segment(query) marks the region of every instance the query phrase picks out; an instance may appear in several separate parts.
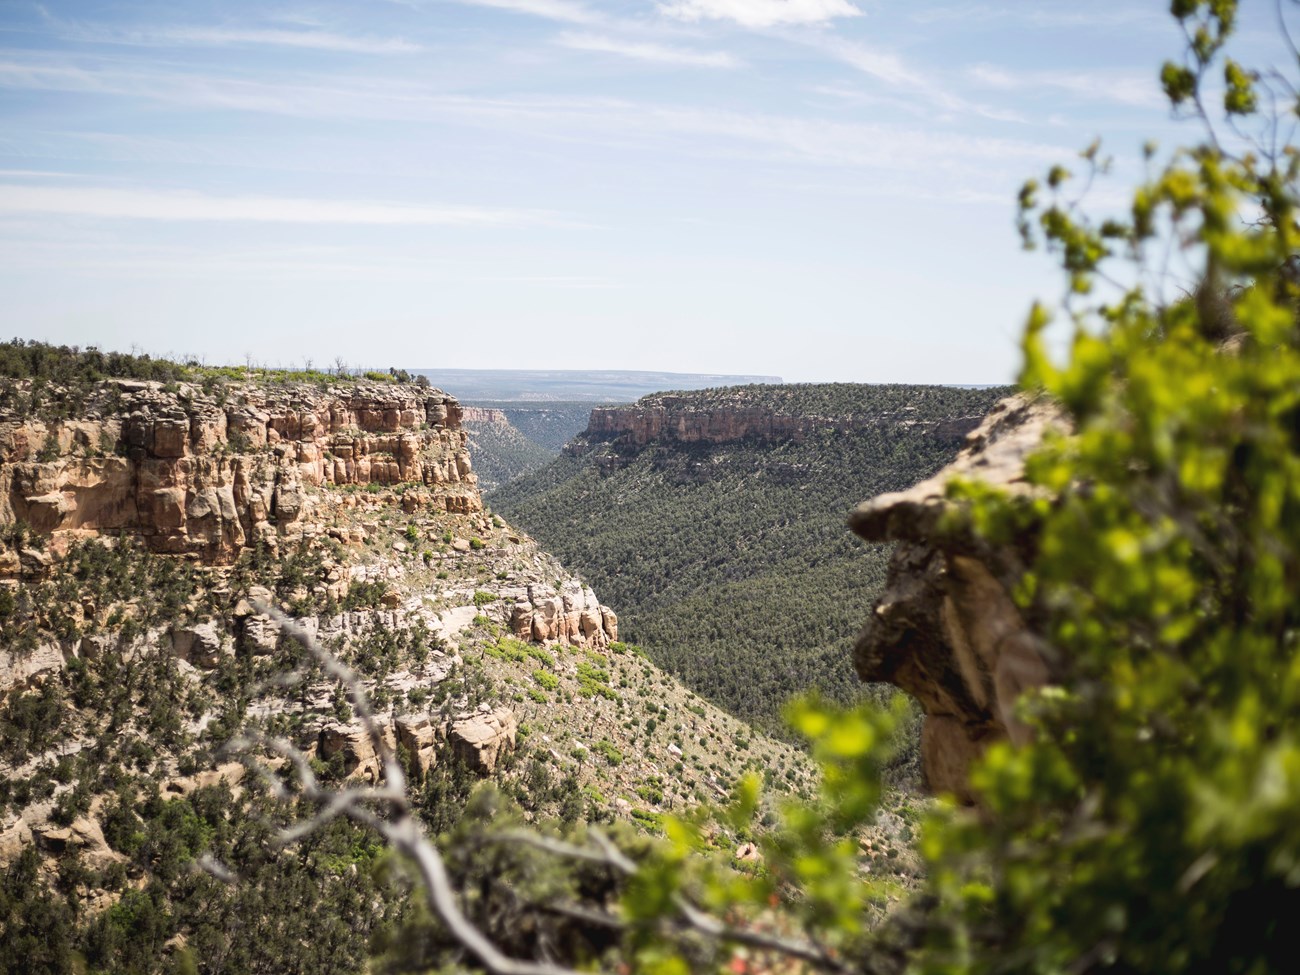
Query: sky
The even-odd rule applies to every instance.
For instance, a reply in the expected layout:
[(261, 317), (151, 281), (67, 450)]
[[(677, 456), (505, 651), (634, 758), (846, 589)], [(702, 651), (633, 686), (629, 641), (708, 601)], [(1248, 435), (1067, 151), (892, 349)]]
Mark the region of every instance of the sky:
[[(1143, 141), (1193, 136), (1170, 119), (1156, 80), (1160, 61), (1181, 51), (1165, 2), (1021, 0), (425, 0), (71, 3), (0, 0), (0, 315), (9, 336), (226, 363), (427, 368), (629, 369), (779, 375), (790, 381), (997, 383), (1015, 376), (1020, 328), (1033, 299), (1056, 300), (1063, 286), (1046, 255), (1023, 253), (1014, 228), (1016, 189), (1100, 136), (1117, 161), (1113, 178), (1092, 191), (1100, 206), (1122, 202)], [(1245, 44), (1263, 46), (1272, 38), (1271, 3), (1246, 0)]]

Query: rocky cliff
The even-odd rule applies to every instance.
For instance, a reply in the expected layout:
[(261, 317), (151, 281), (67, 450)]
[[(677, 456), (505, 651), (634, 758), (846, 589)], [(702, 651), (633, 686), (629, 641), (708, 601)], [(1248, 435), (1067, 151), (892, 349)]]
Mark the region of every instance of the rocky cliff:
[[(229, 562), (245, 547), (261, 539), (271, 544), (320, 531), (321, 509), (339, 501), (321, 494), (321, 487), (406, 485), (405, 507), (421, 506), (467, 514), (483, 508), (461, 428), (462, 411), (454, 396), (415, 385), (351, 382), (323, 386), (304, 383), (165, 384), (112, 379), (78, 395), (84, 406), (70, 419), (26, 415), (21, 408), (31, 382), (7, 382), (0, 414), (0, 524), (21, 524), (50, 539), (55, 550), (79, 537), (107, 533), (138, 536), (152, 551), (193, 555), (214, 563)], [(0, 572), (16, 572), (19, 553), (0, 553)]]
[(509, 421), (506, 414), (499, 409), (473, 406), (461, 406), (462, 423), (469, 424), (487, 424), (501, 426), (507, 425)]
[(958, 441), (979, 423), (979, 415), (946, 417), (942, 419), (922, 418), (915, 406), (905, 406), (895, 412), (883, 412), (866, 415), (849, 411), (799, 411), (793, 403), (773, 402), (765, 387), (755, 387), (752, 391), (742, 387), (723, 396), (699, 394), (656, 394), (629, 405), (593, 408), (587, 430), (565, 450), (581, 456), (595, 444), (608, 444), (616, 448), (635, 449), (657, 442), (684, 444), (722, 444), (749, 440), (757, 443), (800, 442), (821, 432), (842, 433), (882, 426), (914, 427), (931, 433), (935, 438)]
[(1026, 620), (1009, 595), (1032, 557), (1032, 538), (1021, 539), (1017, 545), (990, 546), (966, 530), (954, 530), (945, 518), (953, 504), (945, 498), (945, 485), (954, 478), (976, 479), (1015, 494), (1032, 490), (1023, 477), (1025, 459), (1040, 443), (1047, 429), (1064, 427), (1061, 412), (1049, 402), (1019, 395), (1000, 401), (968, 439), (954, 463), (908, 490), (881, 495), (859, 506), (849, 518), (852, 531), (870, 542), (896, 542), (885, 587), (855, 646), (854, 663), (861, 680), (894, 684), (917, 698), (926, 713), (921, 749), (925, 777), (930, 788), (970, 801), (967, 783), (969, 768), (991, 742), (1003, 739), (1022, 740), (1026, 732), (1014, 715), (1015, 702), (1023, 691), (1047, 681), (1050, 662), (1030, 620)]

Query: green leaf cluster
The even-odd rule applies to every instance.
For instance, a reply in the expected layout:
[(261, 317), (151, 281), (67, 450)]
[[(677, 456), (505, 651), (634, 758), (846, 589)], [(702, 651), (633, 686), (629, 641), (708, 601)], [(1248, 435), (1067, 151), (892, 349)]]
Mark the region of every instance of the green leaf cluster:
[[(1019, 593), (1027, 618), (1038, 621), (1052, 684), (1020, 702), (1036, 736), (1026, 747), (994, 746), (972, 776), (984, 812), (943, 817), (925, 832), (934, 901), (924, 948), (911, 961), (922, 971), (1284, 971), (1294, 965), (1290, 925), (1300, 900), (1300, 656), (1300, 336), (1295, 256), (1300, 250), (1298, 152), (1259, 136), (1277, 119), (1257, 116), (1259, 77), (1221, 55), (1236, 13), (1232, 2), (1178, 2), (1173, 11), (1189, 36), (1186, 64), (1166, 63), (1160, 78), (1174, 106), (1193, 106), (1207, 137), (1175, 154), (1136, 191), (1128, 218), (1097, 224), (1057, 197), (1040, 201), (1036, 186), (1022, 194), (1023, 230), (1058, 256), (1075, 296), (1092, 296), (1110, 279), (1137, 280), (1105, 301), (1067, 299), (1065, 311), (1075, 334), (1062, 364), (1049, 355), (1049, 314), (1036, 307), (1025, 332), (1023, 384), (1063, 404), (1074, 432), (1050, 439), (1029, 461), (1027, 479), (1043, 491), (1032, 499), (956, 484), (970, 530), (998, 543), (1010, 532), (1032, 532), (1037, 555)], [(1171, 245), (1204, 270), (1177, 294), (1147, 258)], [(1245, 138), (1222, 136), (1206, 108), (1203, 82), (1222, 59), (1225, 108)], [(1113, 258), (1137, 274), (1108, 274)], [(1127, 244), (1121, 258), (1112, 253), (1111, 240)]]

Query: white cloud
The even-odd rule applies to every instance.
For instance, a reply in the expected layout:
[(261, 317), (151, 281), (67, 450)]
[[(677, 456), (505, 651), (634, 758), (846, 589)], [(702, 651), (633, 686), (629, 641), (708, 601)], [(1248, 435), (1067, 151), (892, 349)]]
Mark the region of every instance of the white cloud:
[[(217, 108), (312, 118), (405, 120), (424, 123), (447, 122), (505, 132), (514, 140), (576, 142), (702, 157), (757, 159), (772, 162), (908, 173), (918, 179), (939, 178), (977, 166), (995, 175), (1068, 157), (1071, 149), (1031, 141), (959, 135), (927, 115), (924, 124), (897, 126), (755, 112), (730, 111), (595, 97), (473, 97), (449, 94), (419, 84), (334, 78), (322, 84), (257, 82), (201, 73), (130, 70), (107, 60), (90, 65), (14, 58), (0, 64), (0, 87), (72, 91), (159, 101), (194, 109)], [(902, 85), (912, 75), (885, 62), (876, 69)], [(911, 96), (907, 88), (888, 88)]]
[(488, 208), (458, 205), (435, 206), (381, 202), (250, 196), (219, 197), (190, 191), (131, 190), (105, 187), (54, 187), (11, 184), (0, 184), (0, 214), (50, 214), (97, 218), (175, 221), (259, 222), (317, 224), (500, 226), (549, 222), (552, 215), (543, 211)]
[(634, 59), (658, 63), (717, 68), (737, 68), (743, 63), (729, 53), (722, 51), (702, 51), (653, 43), (630, 41), (601, 35), (566, 33), (557, 38), (557, 43), (572, 49), (613, 54)]
[(468, 5), (495, 8), (561, 22), (580, 24), (596, 23), (601, 19), (598, 14), (582, 4), (568, 0), (449, 0), (453, 2)]
[(1026, 91), (1040, 91), (1045, 88), (1056, 89), (1092, 101), (1101, 100), (1132, 107), (1160, 107), (1167, 104), (1153, 75), (1133, 74), (1126, 75), (1089, 71), (1045, 71), (1017, 72), (994, 65), (982, 64), (968, 69), (968, 76), (976, 83), (993, 90), (1021, 92)]
[(313, 24), (293, 29), (275, 28), (235, 28), (206, 25), (180, 25), (139, 28), (111, 26), (104, 24), (61, 20), (45, 13), (46, 19), (60, 37), (83, 42), (143, 46), (277, 46), (345, 53), (382, 54), (414, 53), (423, 50), (422, 46), (403, 39), (341, 34), (319, 29)]
[(658, 4), (659, 11), (669, 17), (690, 22), (705, 20), (730, 20), (746, 27), (759, 28), (783, 25), (824, 23), (836, 18), (860, 16), (862, 12), (847, 0), (669, 0)]
[(975, 115), (995, 121), (1023, 123), (1027, 120), (1017, 112), (976, 103), (953, 93), (934, 80), (933, 74), (922, 72), (912, 68), (895, 53), (819, 32), (792, 34), (789, 38), (817, 49), (897, 91), (914, 96), (945, 111)]
[(948, 6), (917, 5), (910, 15), (914, 22), (924, 24), (968, 22), (983, 23), (1012, 19), (1018, 24), (1046, 28), (1072, 29), (1079, 28), (1103, 30), (1121, 27), (1166, 27), (1168, 22), (1168, 14), (1155, 8), (1147, 9), (1137, 6), (1109, 10), (1101, 9), (1094, 3), (1076, 8), (1072, 5), (1066, 7), (1041, 5), (1029, 8), (1025, 5), (967, 3)]
[(364, 36), (351, 36), (316, 30), (253, 29), (231, 29), (200, 27), (175, 27), (124, 35), (137, 38), (142, 43), (224, 46), (235, 45), (257, 45), (280, 46), (351, 53), (378, 54), (413, 53), (424, 49), (419, 45), (400, 38), (376, 38)]
[(910, 68), (896, 54), (839, 38), (818, 36), (806, 40), (843, 62), (891, 86), (939, 94), (937, 89), (927, 76)]

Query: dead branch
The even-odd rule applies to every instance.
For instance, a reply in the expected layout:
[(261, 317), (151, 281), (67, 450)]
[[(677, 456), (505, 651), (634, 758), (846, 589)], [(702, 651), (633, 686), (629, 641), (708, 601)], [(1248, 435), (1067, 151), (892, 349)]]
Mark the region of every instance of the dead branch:
[[(396, 756), (384, 738), (359, 677), (320, 644), (314, 636), (275, 607), (261, 602), (256, 608), (302, 645), (327, 673), (344, 687), (383, 768), (383, 787), (333, 789), (322, 786), (305, 755), (284, 738), (247, 734), (228, 743), (227, 750), (247, 754), (260, 750), (280, 755), (292, 765), (302, 797), (318, 807), (315, 815), (279, 832), (280, 843), (293, 844), (337, 818), (346, 818), (377, 831), (391, 847), (414, 863), (423, 883), (428, 906), (454, 940), (476, 958), (493, 975), (578, 975), (575, 971), (559, 965), (508, 957), (462, 911), (443, 858), (412, 812), (406, 793), (406, 778)], [(848, 966), (828, 949), (814, 943), (729, 925), (704, 912), (679, 893), (672, 898), (677, 914), (666, 922), (720, 943), (737, 944), (775, 952), (833, 972), (848, 972)], [(486, 837), (482, 842), (529, 847), (565, 859), (603, 865), (624, 878), (634, 877), (640, 868), (605, 835), (595, 829), (589, 833), (591, 846), (582, 846), (523, 830), (508, 830)], [(625, 930), (629, 922), (615, 915), (577, 905), (564, 904), (542, 909), (608, 928)], [(278, 778), (260, 763), (250, 762), (274, 795), (285, 800), (291, 795)]]

